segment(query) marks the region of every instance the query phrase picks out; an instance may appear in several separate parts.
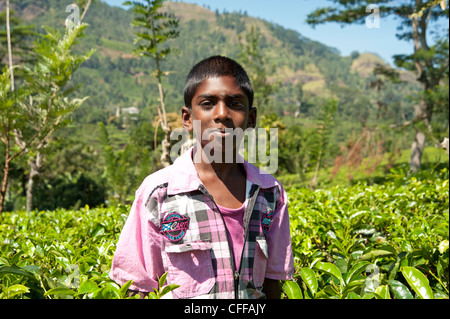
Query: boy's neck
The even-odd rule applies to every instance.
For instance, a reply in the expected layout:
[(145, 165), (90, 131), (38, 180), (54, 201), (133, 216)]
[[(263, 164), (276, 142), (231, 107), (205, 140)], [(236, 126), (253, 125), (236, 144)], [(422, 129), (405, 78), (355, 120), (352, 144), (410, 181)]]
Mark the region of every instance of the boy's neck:
[[(193, 162), (198, 173), (205, 176), (210, 175), (217, 176), (220, 180), (224, 181), (230, 177), (237, 177), (242, 176), (246, 177), (245, 171), (242, 165), (235, 160), (231, 163), (226, 161), (224, 157), (222, 157), (220, 162), (212, 160), (205, 161), (206, 155), (202, 148), (198, 149), (194, 148), (193, 158), (197, 159)], [(203, 153), (201, 156), (196, 157), (196, 152), (199, 151)], [(233, 155), (233, 159), (237, 159), (235, 155)]]
[(217, 204), (229, 208), (239, 208), (245, 200), (246, 172), (244, 166), (240, 163), (235, 162), (229, 163), (206, 162), (202, 160), (200, 161), (194, 161), (194, 166), (201, 181), (215, 199)]

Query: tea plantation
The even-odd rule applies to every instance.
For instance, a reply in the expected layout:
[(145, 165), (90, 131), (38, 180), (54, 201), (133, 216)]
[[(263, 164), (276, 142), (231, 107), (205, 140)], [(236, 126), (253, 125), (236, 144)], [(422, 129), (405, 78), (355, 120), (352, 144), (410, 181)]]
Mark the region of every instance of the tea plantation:
[[(449, 298), (449, 274), (448, 270), (449, 254), (449, 185), (448, 168), (424, 171), (411, 177), (401, 169), (391, 171), (383, 184), (370, 185), (362, 184), (311, 191), (297, 188), (288, 189), (291, 220), (291, 229), (296, 268), (295, 280), (283, 284), (284, 298), (406, 299), (421, 298)], [(110, 280), (108, 276), (117, 240), (128, 214), (129, 206), (119, 206), (111, 208), (84, 208), (77, 211), (65, 210), (35, 212), (5, 212), (0, 218), (0, 299), (21, 298), (84, 298), (124, 298), (128, 296), (127, 285), (122, 287)]]

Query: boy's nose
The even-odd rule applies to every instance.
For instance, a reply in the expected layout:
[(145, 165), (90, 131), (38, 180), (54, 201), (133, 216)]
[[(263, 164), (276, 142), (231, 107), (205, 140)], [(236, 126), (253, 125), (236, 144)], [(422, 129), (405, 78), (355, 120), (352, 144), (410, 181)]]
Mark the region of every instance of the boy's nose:
[(229, 119), (229, 110), (225, 102), (221, 101), (219, 101), (216, 106), (215, 109), (215, 120), (219, 120), (224, 121)]

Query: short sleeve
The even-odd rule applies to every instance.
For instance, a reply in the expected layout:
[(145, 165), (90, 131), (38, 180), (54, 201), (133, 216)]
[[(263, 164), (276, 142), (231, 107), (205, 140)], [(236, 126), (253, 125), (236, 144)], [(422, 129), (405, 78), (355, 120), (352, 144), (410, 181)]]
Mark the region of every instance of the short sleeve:
[(138, 190), (129, 215), (119, 238), (113, 260), (109, 278), (122, 285), (128, 281), (133, 280), (130, 290), (145, 292), (151, 292), (154, 288), (158, 288), (158, 279), (164, 272), (161, 254), (161, 241), (158, 228), (150, 219), (150, 215), (145, 205), (147, 197), (150, 195), (143, 184)]
[(280, 187), (280, 195), (272, 221), (266, 237), (268, 248), (268, 260), (265, 277), (269, 279), (278, 280), (288, 280), (293, 278), (294, 269), (294, 265), (291, 241), (290, 231), (289, 216), (287, 204), (287, 196), (285, 191), (281, 185)]

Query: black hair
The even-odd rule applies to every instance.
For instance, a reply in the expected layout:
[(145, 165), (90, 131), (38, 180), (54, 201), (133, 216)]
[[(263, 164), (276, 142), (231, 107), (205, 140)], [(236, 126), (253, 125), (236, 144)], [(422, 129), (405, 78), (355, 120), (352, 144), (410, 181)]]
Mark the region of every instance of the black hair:
[(209, 78), (225, 76), (230, 76), (235, 79), (236, 83), (248, 98), (250, 108), (253, 105), (254, 93), (249, 77), (243, 67), (235, 61), (227, 57), (221, 56), (212, 56), (197, 63), (191, 70), (186, 79), (184, 91), (184, 98), (185, 106), (192, 108), (192, 100), (198, 87), (207, 79)]

